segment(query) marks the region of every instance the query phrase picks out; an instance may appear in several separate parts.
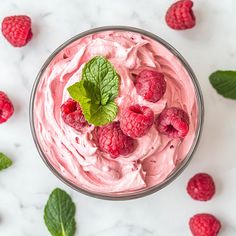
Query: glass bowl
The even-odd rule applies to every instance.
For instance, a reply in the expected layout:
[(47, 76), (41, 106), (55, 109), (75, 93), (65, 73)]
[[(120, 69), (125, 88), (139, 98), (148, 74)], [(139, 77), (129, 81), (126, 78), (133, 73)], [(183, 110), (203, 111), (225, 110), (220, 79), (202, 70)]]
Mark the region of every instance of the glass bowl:
[[(32, 135), (36, 146), (39, 153), (42, 159), (47, 166), (52, 172), (55, 175), (62, 181), (69, 186), (75, 190), (84, 194), (94, 197), (109, 200), (126, 200), (143, 197), (151, 194), (160, 190), (169, 184), (181, 174), (191, 160), (196, 149), (198, 145), (201, 134), (203, 124), (204, 112), (204, 107), (202, 95), (200, 87), (195, 75), (186, 60), (182, 57), (178, 51), (165, 41), (159, 37), (151, 33), (141, 29), (131, 27), (123, 26), (107, 26), (93, 29), (81, 33), (70, 39), (57, 48), (48, 58), (40, 70), (33, 86), (30, 101), (30, 123)], [(154, 186), (145, 189), (137, 190), (134, 192), (129, 192), (128, 194), (120, 193), (101, 193), (93, 192), (83, 188), (79, 187), (61, 175), (48, 160), (39, 143), (36, 133), (34, 121), (34, 106), (35, 96), (39, 82), (43, 74), (50, 63), (53, 59), (59, 52), (70, 44), (81, 38), (91, 34), (110, 30), (121, 31), (125, 31), (137, 33), (148, 37), (158, 42), (170, 51), (173, 55), (177, 57), (188, 73), (192, 81), (195, 91), (197, 103), (198, 111), (197, 124), (197, 128), (195, 133), (195, 137), (188, 153), (184, 160), (180, 163), (176, 167), (168, 176), (164, 181)]]

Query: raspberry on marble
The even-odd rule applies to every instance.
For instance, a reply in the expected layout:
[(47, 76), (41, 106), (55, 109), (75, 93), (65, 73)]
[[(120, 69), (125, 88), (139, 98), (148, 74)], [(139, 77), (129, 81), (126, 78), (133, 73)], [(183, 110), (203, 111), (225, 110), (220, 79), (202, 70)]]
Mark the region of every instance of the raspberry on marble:
[(214, 196), (215, 192), (215, 185), (212, 177), (209, 175), (205, 173), (199, 173), (195, 175), (189, 180), (189, 181), (187, 185), (187, 191), (190, 196), (195, 200), (203, 201), (207, 201), (211, 199)]
[(189, 29), (194, 27), (196, 23), (196, 20), (192, 9), (193, 5), (193, 2), (190, 0), (180, 0), (171, 5), (168, 10), (165, 17), (166, 22), (169, 27), (176, 30), (184, 30)]
[(0, 124), (5, 122), (12, 116), (14, 112), (14, 108), (12, 103), (8, 97), (4, 92), (0, 91)]
[(21, 47), (26, 45), (31, 39), (33, 35), (32, 33), (31, 26), (31, 18), (25, 15), (19, 15), (17, 16), (9, 16), (4, 18), (2, 22), (2, 33), (4, 36), (8, 41), (11, 44), (15, 47)]
[(210, 214), (204, 213), (200, 213), (202, 214), (197, 214), (192, 217), (189, 222), (189, 226), (193, 236), (217, 236), (221, 228), (221, 224), (219, 220), (214, 216)]

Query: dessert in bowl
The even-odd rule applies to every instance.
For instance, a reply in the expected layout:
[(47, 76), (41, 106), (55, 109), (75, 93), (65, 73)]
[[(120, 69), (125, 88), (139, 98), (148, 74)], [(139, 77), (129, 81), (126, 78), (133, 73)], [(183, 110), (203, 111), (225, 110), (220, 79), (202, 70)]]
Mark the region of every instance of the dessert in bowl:
[(203, 102), (199, 86), (194, 74), (187, 63), (174, 48), (158, 37), (148, 32), (130, 27), (103, 27), (87, 31), (71, 39), (58, 48), (48, 59), (43, 66), (34, 85), (31, 98), (30, 111), (31, 128), (35, 142), (41, 156), (51, 170), (62, 180), (73, 188), (91, 196), (109, 199), (129, 199), (144, 196), (161, 189), (174, 179), (184, 168), (188, 164), (197, 145), (200, 136), (203, 118)]

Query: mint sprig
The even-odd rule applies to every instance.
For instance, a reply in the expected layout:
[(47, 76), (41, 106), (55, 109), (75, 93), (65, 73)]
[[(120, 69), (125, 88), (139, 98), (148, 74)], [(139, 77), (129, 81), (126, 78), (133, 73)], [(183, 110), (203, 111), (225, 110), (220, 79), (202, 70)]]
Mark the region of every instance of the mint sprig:
[(212, 73), (209, 78), (210, 82), (214, 88), (215, 88), (218, 93), (227, 98), (236, 99), (236, 71), (217, 71), (213, 73)]
[(98, 126), (104, 125), (113, 121), (117, 115), (118, 109), (117, 105), (115, 104), (114, 100), (118, 95), (119, 80), (119, 76), (110, 62), (103, 57), (99, 56), (96, 56), (88, 62), (85, 65), (82, 71), (82, 77), (80, 81), (74, 84), (67, 89), (71, 97), (80, 104), (81, 108), (86, 120), (91, 124)]
[(50, 195), (44, 210), (44, 220), (47, 227), (52, 236), (73, 236), (75, 235), (76, 227), (76, 223), (74, 218), (75, 216), (75, 205), (72, 200), (70, 196), (64, 191), (58, 188), (56, 188)]
[(12, 160), (2, 153), (0, 153), (0, 171), (9, 167), (12, 165)]

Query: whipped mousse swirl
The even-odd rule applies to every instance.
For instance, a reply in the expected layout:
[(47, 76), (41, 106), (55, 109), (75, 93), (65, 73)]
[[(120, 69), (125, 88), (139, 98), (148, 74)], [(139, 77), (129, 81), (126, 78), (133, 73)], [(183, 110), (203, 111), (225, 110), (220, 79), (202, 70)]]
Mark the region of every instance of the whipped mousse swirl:
[[(66, 179), (79, 187), (91, 192), (100, 193), (125, 194), (151, 187), (160, 183), (184, 160), (192, 145), (197, 127), (198, 108), (194, 86), (188, 73), (177, 57), (161, 44), (147, 37), (137, 33), (121, 31), (104, 31), (81, 38), (64, 48), (51, 62), (41, 78), (36, 91), (34, 105), (34, 123), (38, 142), (46, 157), (54, 168)], [(69, 97), (67, 88), (80, 80), (83, 67), (89, 60), (98, 55), (102, 56), (110, 61), (120, 76), (119, 94), (115, 101), (119, 111), (115, 120), (119, 120), (123, 110), (134, 104), (140, 104), (151, 108), (156, 118), (166, 107), (179, 107), (188, 113), (189, 119), (189, 131), (185, 139), (172, 139), (158, 132), (153, 124), (148, 134), (136, 139), (136, 148), (131, 154), (113, 159), (107, 154), (100, 151), (93, 139), (94, 125), (86, 127), (85, 131), (81, 133), (66, 125), (61, 117), (60, 107)], [(149, 102), (137, 93), (134, 83), (135, 76), (142, 70), (147, 68), (155, 69), (164, 74), (167, 86), (164, 96), (157, 103)]]

